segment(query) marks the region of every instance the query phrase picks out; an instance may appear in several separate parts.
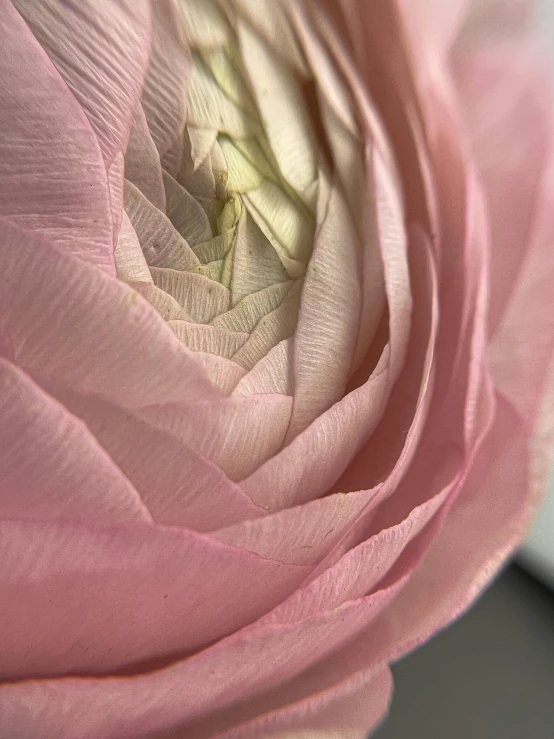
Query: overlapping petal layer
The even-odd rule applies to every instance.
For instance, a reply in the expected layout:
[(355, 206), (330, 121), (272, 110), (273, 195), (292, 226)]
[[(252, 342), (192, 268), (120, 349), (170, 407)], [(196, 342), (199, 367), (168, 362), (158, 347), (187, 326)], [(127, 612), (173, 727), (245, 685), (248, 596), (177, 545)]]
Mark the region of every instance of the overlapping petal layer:
[(8, 48), (2, 58), (0, 292), (0, 447), (7, 460), (0, 473), (0, 735), (16, 739), (120, 739), (349, 737), (363, 739), (385, 713), (392, 689), (388, 665), (457, 617), (481, 590), (521, 537), (545, 478), (552, 418), (542, 410), (554, 342), (550, 245), (554, 227), (553, 128), (538, 59), (523, 21), (528, 2), (512, 4), (511, 15), (491, 42), (487, 24), (508, 6), (492, 0), (476, 11), (469, 1), (373, 4), (355, 0), (308, 2), (164, 0), (151, 4), (33, 3), (3, 2)]

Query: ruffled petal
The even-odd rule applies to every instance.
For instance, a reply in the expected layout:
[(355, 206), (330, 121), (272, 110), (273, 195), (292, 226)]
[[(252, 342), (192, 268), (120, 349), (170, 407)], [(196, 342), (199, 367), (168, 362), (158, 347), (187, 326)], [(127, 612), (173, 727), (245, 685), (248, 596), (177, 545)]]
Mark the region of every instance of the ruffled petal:
[(543, 57), (534, 37), (522, 22), (516, 33), (508, 20), (513, 4), (495, 1), (490, 14), (494, 16), (494, 29), (485, 37), (479, 35), (481, 21), (469, 22), (462, 32), (452, 56), (454, 82), (471, 136), (474, 153), (487, 195), (492, 229), (490, 333), (497, 329), (523, 267), (527, 249), (534, 234), (542, 197), (541, 176), (552, 149), (552, 133), (550, 125), (551, 84), (547, 76)]
[(200, 531), (209, 531), (258, 517), (266, 512), (259, 507), (211, 461), (184, 443), (98, 398), (89, 399), (53, 385), (48, 389), (74, 414), (83, 420), (117, 465), (139, 492), (151, 515), (157, 523), (185, 527)]
[(54, 0), (46, 0), (38, 5), (30, 0), (12, 0), (14, 4), (70, 89), (88, 118), (98, 138), (107, 168), (116, 155), (125, 151), (133, 114), (139, 99), (148, 62), (151, 24), (149, 3), (144, 0), (124, 0), (115, 4), (104, 3), (100, 5), (92, 0), (71, 0), (62, 7)]
[(58, 251), (37, 235), (5, 222), (0, 239), (0, 268), (5, 283), (0, 294), (0, 313), (11, 338), (16, 361), (33, 374), (55, 380), (83, 393), (97, 395), (129, 409), (181, 400), (198, 400), (204, 397), (217, 397), (220, 393), (207, 379), (202, 367), (177, 339), (163, 320), (137, 292), (94, 267)]
[(2, 390), (0, 421), (0, 444), (3, 460), (0, 476), (0, 515), (4, 518), (52, 519), (64, 517), (100, 523), (151, 522), (152, 518), (136, 490), (85, 425), (44, 392), (18, 368), (5, 360), (0, 360), (0, 383)]
[[(216, 463), (233, 480), (237, 481), (249, 474), (279, 450), (282, 445), (290, 417), (292, 397), (278, 395), (233, 396), (212, 402), (181, 403), (159, 408), (152, 407), (141, 410), (140, 416), (150, 424), (176, 437)], [(248, 492), (255, 503), (265, 508), (269, 507), (260, 495), (255, 497)]]
[(1, 9), (5, 40), (4, 50), (0, 62), (0, 77), (3, 81), (0, 96), (0, 215), (8, 217), (31, 231), (43, 233), (62, 251), (99, 266), (108, 273), (114, 274), (113, 250), (115, 233), (112, 222), (110, 193), (106, 164), (95, 132), (84, 111), (51, 61), (11, 2), (2, 0)]
[(0, 590), (2, 597), (2, 679), (72, 674), (102, 674), (187, 654), (250, 623), (286, 596), (304, 579), (308, 568), (265, 560), (186, 529), (163, 529), (150, 526), (116, 527), (85, 526), (70, 522), (35, 523), (16, 521), (0, 521), (1, 539)]
[(169, 0), (157, 0), (152, 6), (152, 45), (150, 62), (142, 96), (142, 104), (151, 134), (159, 153), (163, 165), (171, 175), (176, 175), (181, 165), (186, 111), (187, 92), (191, 70), (191, 60), (186, 41), (181, 31), (181, 25), (175, 4)]

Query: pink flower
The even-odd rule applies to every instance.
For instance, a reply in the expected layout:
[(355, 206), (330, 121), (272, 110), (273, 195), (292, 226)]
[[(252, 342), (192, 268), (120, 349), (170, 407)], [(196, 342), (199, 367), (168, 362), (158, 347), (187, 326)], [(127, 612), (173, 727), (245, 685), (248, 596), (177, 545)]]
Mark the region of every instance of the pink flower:
[(214, 0), (117, 0), (0, 0), (4, 42), (0, 58), (0, 451), (0, 736), (6, 739), (226, 739), (365, 736), (383, 718), (391, 694), (390, 664), (452, 621), (469, 606), (522, 538), (545, 483), (551, 421), (544, 404), (554, 341), (553, 279), (554, 195), (553, 131), (547, 82), (532, 34), (526, 0), (366, 2), (362, 0), (236, 0), (221, 6)]

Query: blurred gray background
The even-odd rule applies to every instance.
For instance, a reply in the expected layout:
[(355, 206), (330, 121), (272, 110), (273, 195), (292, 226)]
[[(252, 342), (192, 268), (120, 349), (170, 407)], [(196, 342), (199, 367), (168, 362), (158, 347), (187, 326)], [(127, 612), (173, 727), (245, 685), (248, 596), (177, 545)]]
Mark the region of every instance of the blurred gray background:
[(395, 690), (390, 716), (385, 724), (375, 735), (375, 739), (554, 739), (554, 593), (518, 567), (512, 565), (500, 577), (467, 615), (428, 644), (393, 667)]
[[(389, 718), (375, 735), (375, 739), (554, 739), (554, 479), (549, 496), (517, 561), (527, 569), (513, 563), (507, 568), (467, 615), (428, 644), (393, 667), (395, 682), (395, 694)], [(554, 0), (539, 0), (537, 19), (551, 55), (554, 88)]]

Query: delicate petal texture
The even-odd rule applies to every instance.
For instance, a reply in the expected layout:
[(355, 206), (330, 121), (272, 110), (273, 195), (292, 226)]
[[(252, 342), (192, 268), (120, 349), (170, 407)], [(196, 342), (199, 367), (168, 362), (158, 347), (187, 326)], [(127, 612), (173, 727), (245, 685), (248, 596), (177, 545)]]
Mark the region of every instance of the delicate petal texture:
[[(1, 673), (3, 679), (83, 672), (99, 674), (157, 660), (164, 660), (210, 643), (254, 620), (266, 610), (269, 602), (277, 603), (305, 577), (306, 568), (269, 561), (184, 529), (157, 529), (146, 526), (120, 528), (77, 525), (70, 521), (55, 522), (48, 528), (36, 523), (5, 520), (1, 525), (1, 558), (3, 655)], [(217, 597), (219, 605), (207, 620), (204, 612)], [(236, 597), (239, 580), (243, 582), (244, 597)], [(20, 644), (27, 644), (25, 657), (20, 652)], [(206, 566), (211, 568), (212, 576), (205, 578)], [(38, 608), (42, 613), (39, 621), (35, 617)]]
[[(204, 378), (201, 367), (164, 324), (162, 320), (137, 293), (92, 267), (59, 252), (37, 236), (6, 223), (0, 236), (0, 268), (4, 278), (4, 287), (0, 294), (0, 309), (10, 335), (16, 359), (29, 371), (64, 382), (87, 394), (95, 394), (130, 408), (202, 397), (202, 393), (211, 396), (218, 393)], [(53, 346), (49, 336), (58, 331), (65, 340)], [(141, 361), (128, 363), (126, 356), (136, 357), (138, 351)]]
[(152, 276), (144, 256), (139, 240), (127, 213), (123, 211), (122, 216), (122, 220), (114, 256), (118, 275), (121, 280), (131, 283), (136, 282), (149, 283), (153, 283)]
[(51, 391), (73, 413), (83, 420), (123, 473), (127, 475), (141, 495), (153, 518), (160, 523), (175, 524), (201, 531), (208, 531), (261, 515), (265, 511), (253, 504), (246, 494), (226, 477), (222, 470), (205, 457), (194, 452), (189, 446), (108, 404), (98, 398), (88, 399), (58, 387), (51, 387)]
[(116, 155), (124, 152), (134, 110), (138, 101), (148, 61), (150, 28), (150, 7), (144, 0), (136, 2), (125, 0), (116, 4), (99, 4), (91, 0), (70, 0), (62, 5), (52, 0), (44, 0), (38, 6), (30, 0), (11, 0), (46, 52), (86, 114), (98, 138), (107, 168), (111, 164)]
[(168, 0), (157, 0), (152, 6), (152, 50), (142, 98), (143, 106), (150, 131), (162, 161), (170, 167), (170, 173), (179, 167), (179, 156), (182, 150), (179, 137), (183, 135), (186, 112), (186, 94), (190, 71), (190, 58), (184, 38), (179, 32), (179, 24), (174, 4)]
[(54, 519), (63, 516), (87, 521), (114, 522), (149, 522), (151, 518), (139, 495), (87, 428), (61, 406), (45, 394), (18, 368), (4, 360), (0, 360), (0, 384), (2, 388), (0, 438), (3, 460), (0, 476), (0, 516), (4, 518)]
[[(360, 311), (360, 285), (356, 274), (358, 245), (353, 225), (344, 228), (344, 223), (350, 221), (345, 202), (338, 188), (333, 188), (325, 219), (316, 238), (314, 251), (304, 286), (300, 311), (294, 342), (295, 401), (288, 434), (291, 439), (342, 397), (352, 361)], [(325, 321), (318, 320), (321, 315), (327, 316)]]
[(142, 104), (139, 103), (135, 110), (131, 127), (127, 149), (125, 153), (125, 176), (128, 181), (134, 184), (143, 195), (158, 209), (165, 212), (166, 202), (160, 158), (148, 126)]
[[(552, 146), (552, 132), (548, 121), (550, 93), (542, 58), (530, 33), (509, 37), (507, 32), (488, 45), (476, 44), (470, 22), (453, 53), (455, 80), (460, 93), (472, 136), (474, 149), (489, 200), (493, 233), (493, 249), (491, 258), (498, 268), (492, 271), (490, 329), (495, 332), (525, 260), (526, 248), (537, 228), (536, 219), (541, 197), (540, 180)], [(505, 11), (501, 7), (500, 24)]]
[(9, 217), (30, 230), (45, 233), (63, 251), (99, 266), (109, 273), (114, 273), (113, 253), (114, 233), (110, 209), (109, 183), (101, 148), (90, 122), (45, 51), (40, 46), (10, 0), (3, 0), (0, 6), (3, 26), (4, 48), (0, 60), (0, 215)]
[(150, 424), (193, 446), (199, 453), (213, 460), (232, 480), (240, 480), (278, 451), (282, 445), (290, 419), (293, 398), (279, 394), (273, 395), (256, 395), (248, 397), (235, 396), (214, 401), (175, 404), (171, 406), (144, 408), (139, 415)]
[(386, 714), (393, 684), (388, 666), (466, 610), (518, 544), (545, 487), (553, 433), (554, 130), (550, 92), (530, 23), (532, 0), (390, 0), (166, 0), (129, 2), (0, 0), (6, 50), (0, 64), (0, 736), (13, 739), (366, 739)]

